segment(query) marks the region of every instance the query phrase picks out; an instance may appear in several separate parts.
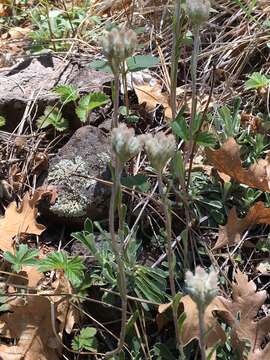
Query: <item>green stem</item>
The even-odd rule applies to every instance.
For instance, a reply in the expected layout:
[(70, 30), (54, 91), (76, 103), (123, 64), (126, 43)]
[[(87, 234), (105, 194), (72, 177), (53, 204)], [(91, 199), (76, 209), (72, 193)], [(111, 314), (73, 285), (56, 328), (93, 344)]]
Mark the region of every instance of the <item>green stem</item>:
[(119, 353), (122, 349), (124, 345), (125, 336), (126, 332), (127, 312), (127, 291), (125, 270), (124, 263), (122, 257), (122, 250), (119, 246), (117, 241), (117, 237), (115, 231), (115, 211), (117, 207), (117, 202), (119, 199), (119, 192), (121, 192), (121, 185), (120, 181), (122, 172), (122, 167), (117, 158), (116, 157), (115, 174), (115, 178), (113, 183), (111, 197), (109, 213), (109, 227), (111, 238), (111, 243), (118, 269), (119, 280), (118, 285), (122, 304), (121, 311), (121, 329), (117, 348), (113, 350), (106, 353), (104, 357), (107, 358)]
[(200, 337), (200, 342), (201, 356), (201, 360), (206, 360), (206, 355), (205, 332), (205, 321), (204, 323), (205, 308), (200, 306), (198, 306), (199, 325)]
[(173, 119), (176, 117), (177, 111), (176, 97), (177, 79), (178, 67), (178, 63), (180, 56), (181, 31), (182, 26), (181, 17), (181, 1), (179, 0), (175, 0), (175, 13), (173, 23), (173, 43), (171, 59), (171, 86), (170, 99)]
[(196, 88), (197, 84), (197, 68), (199, 49), (199, 39), (200, 41), (199, 32), (199, 26), (194, 26), (193, 34), (194, 36), (194, 46), (192, 54), (191, 65), (192, 90), (192, 103), (191, 116), (189, 132), (190, 142), (190, 149), (189, 154), (190, 156), (193, 142), (192, 136), (193, 138), (193, 126), (196, 114), (197, 106), (197, 92)]
[[(175, 282), (174, 269), (174, 256), (172, 244), (172, 237), (171, 218), (169, 209), (167, 196), (164, 192), (164, 188), (161, 170), (158, 173), (158, 183), (160, 196), (162, 200), (163, 208), (165, 217), (166, 235), (166, 249), (169, 271), (169, 280), (171, 292), (174, 301), (176, 294)], [(172, 307), (173, 315), (173, 319), (175, 331), (177, 345), (181, 358), (179, 359), (184, 360), (185, 357), (182, 344), (181, 343), (180, 334), (178, 324), (178, 316), (177, 309), (173, 303)]]
[(129, 104), (128, 91), (126, 71), (125, 70), (123, 66), (122, 78), (124, 90), (124, 96), (125, 104), (127, 112), (127, 116), (129, 116)]
[(115, 72), (114, 75), (114, 106), (112, 124), (112, 128), (118, 127), (118, 123), (119, 107), (119, 94), (120, 90), (119, 81), (119, 72)]

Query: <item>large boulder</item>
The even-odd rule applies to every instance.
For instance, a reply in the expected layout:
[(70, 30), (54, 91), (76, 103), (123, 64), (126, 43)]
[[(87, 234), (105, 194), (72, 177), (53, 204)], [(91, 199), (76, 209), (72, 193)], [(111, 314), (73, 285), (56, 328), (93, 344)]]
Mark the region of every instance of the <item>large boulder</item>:
[(97, 219), (106, 218), (109, 205), (110, 194), (111, 190), (106, 181), (110, 180), (110, 172), (108, 164), (110, 160), (110, 142), (106, 135), (98, 128), (91, 126), (84, 126), (77, 130), (67, 143), (60, 149), (58, 153), (50, 162), (47, 179), (45, 180), (46, 185), (55, 187), (57, 192), (57, 198), (55, 203), (49, 207), (49, 212), (54, 218), (63, 221), (69, 225), (78, 224), (82, 224), (86, 217), (93, 219)]
[[(88, 93), (95, 91), (102, 91), (105, 84), (111, 81), (112, 75), (107, 73), (99, 72), (82, 65), (78, 60), (65, 60), (51, 54), (47, 54), (29, 58), (23, 61), (9, 69), (0, 70), (0, 116), (4, 116), (7, 120), (7, 124), (4, 130), (13, 131), (21, 120), (26, 109), (32, 108), (31, 115), (37, 117), (42, 114), (46, 106), (55, 104), (59, 97), (52, 91), (56, 86), (66, 84), (72, 84), (77, 88), (81, 94)], [(64, 107), (63, 114), (68, 116), (69, 120), (74, 122), (76, 118), (75, 112), (70, 103)]]

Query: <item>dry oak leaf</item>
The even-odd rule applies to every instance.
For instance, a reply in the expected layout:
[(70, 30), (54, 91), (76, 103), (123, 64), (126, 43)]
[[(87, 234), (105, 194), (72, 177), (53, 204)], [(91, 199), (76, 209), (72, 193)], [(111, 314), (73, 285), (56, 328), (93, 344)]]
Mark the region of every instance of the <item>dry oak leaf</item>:
[(219, 232), (218, 239), (213, 249), (215, 250), (221, 248), (225, 246), (231, 246), (239, 243), (241, 239), (241, 234), (246, 230), (254, 225), (259, 224), (270, 224), (270, 208), (266, 208), (263, 202), (258, 202), (250, 208), (247, 214), (244, 218), (238, 218), (237, 213), (235, 208), (232, 208), (229, 212), (227, 224), (219, 227)]
[(16, 345), (9, 345), (1, 344), (0, 349), (1, 359), (4, 360), (60, 360), (61, 348), (54, 334), (51, 322), (50, 311), (51, 313), (50, 302), (46, 297), (40, 296), (27, 296), (27, 304), (22, 304), (19, 306), (18, 302), (10, 303), (12, 312), (6, 313), (0, 317), (0, 324), (5, 325), (1, 329), (0, 335), (2, 338), (11, 336), (12, 339), (18, 339)]
[(13, 239), (16, 235), (25, 234), (32, 234), (39, 235), (45, 230), (45, 226), (37, 223), (36, 221), (37, 213), (38, 212), (35, 205), (31, 204), (31, 200), (29, 198), (28, 192), (24, 197), (21, 204), (18, 209), (15, 201), (9, 204), (6, 210), (4, 218), (0, 218), (0, 249), (3, 251), (12, 251), (13, 247)]
[(270, 344), (267, 344), (264, 348), (262, 347), (270, 331), (270, 315), (269, 315), (257, 321), (256, 318), (260, 309), (268, 297), (266, 291), (257, 291), (256, 285), (252, 280), (248, 282), (248, 276), (239, 271), (235, 274), (235, 281), (232, 285), (232, 300), (228, 300), (222, 297), (220, 300), (228, 311), (221, 314), (221, 317), (231, 326), (233, 333), (232, 339), (234, 347), (240, 350), (243, 345), (243, 341), (249, 341), (251, 348), (250, 352), (248, 356), (248, 360), (270, 360)]
[[(219, 342), (224, 343), (226, 340), (226, 335), (220, 324), (218, 322), (213, 313), (216, 311), (221, 312), (228, 311), (221, 301), (222, 297), (218, 296), (206, 307), (204, 321), (205, 319), (206, 335), (205, 340), (208, 348), (212, 348), (216, 344)], [(187, 295), (181, 298), (181, 303), (183, 304), (186, 318), (183, 324), (182, 338), (182, 342), (184, 346), (194, 339), (199, 339), (199, 326), (198, 311), (196, 303), (193, 301), (189, 295)]]
[(157, 80), (152, 86), (150, 83), (138, 84), (134, 85), (134, 89), (136, 94), (138, 98), (138, 103), (141, 104), (145, 104), (146, 110), (150, 112), (155, 110), (157, 106), (158, 105), (162, 105), (164, 107), (164, 111), (165, 117), (166, 118), (170, 120), (172, 119), (172, 112), (171, 108), (169, 104), (169, 99), (168, 94), (162, 92), (162, 89), (160, 84)]
[(240, 155), (240, 147), (233, 138), (229, 138), (222, 146), (221, 148), (217, 150), (207, 149), (206, 152), (207, 157), (212, 166), (216, 168), (220, 172), (222, 172), (228, 175), (240, 183), (248, 185), (250, 187), (259, 189), (263, 191), (270, 191), (269, 183), (270, 179), (270, 159), (268, 155), (266, 159), (259, 159), (258, 162), (252, 165), (246, 169), (242, 167)]
[[(54, 289), (55, 287), (54, 295), (61, 294), (58, 296), (54, 296), (50, 299), (55, 303), (56, 309), (56, 317), (59, 322), (59, 328), (60, 334), (65, 330), (69, 334), (70, 334), (75, 324), (78, 323), (79, 313), (77, 309), (71, 304), (69, 300), (70, 296), (73, 292), (73, 289), (70, 283), (63, 275), (60, 271), (57, 275), (58, 277), (52, 285)], [(68, 294), (64, 298), (62, 294)]]

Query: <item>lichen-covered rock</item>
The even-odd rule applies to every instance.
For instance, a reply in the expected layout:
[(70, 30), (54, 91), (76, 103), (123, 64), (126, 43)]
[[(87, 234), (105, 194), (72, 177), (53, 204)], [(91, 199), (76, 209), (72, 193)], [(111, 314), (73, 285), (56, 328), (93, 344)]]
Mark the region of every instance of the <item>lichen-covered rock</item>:
[(110, 180), (110, 171), (108, 165), (110, 158), (110, 144), (108, 139), (100, 129), (92, 126), (84, 126), (75, 132), (69, 141), (50, 162), (47, 180), (47, 184), (56, 187), (57, 195), (57, 200), (49, 209), (50, 213), (56, 216), (57, 219), (65, 220), (69, 224), (81, 224), (87, 216), (93, 219), (99, 219), (107, 216), (110, 194), (110, 187), (103, 182), (98, 180)]

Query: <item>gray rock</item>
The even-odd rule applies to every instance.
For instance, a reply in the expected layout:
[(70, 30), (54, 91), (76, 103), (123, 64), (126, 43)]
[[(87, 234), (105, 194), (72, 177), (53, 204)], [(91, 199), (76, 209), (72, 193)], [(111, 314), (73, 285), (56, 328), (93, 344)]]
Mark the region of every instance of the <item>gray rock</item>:
[(7, 120), (7, 126), (5, 130), (12, 131), (17, 125), (23, 116), (26, 106), (35, 102), (35, 106), (32, 113), (38, 115), (42, 113), (46, 105), (55, 103), (59, 97), (51, 90), (58, 85), (72, 84), (78, 88), (81, 93), (86, 93), (103, 90), (103, 85), (113, 79), (111, 74), (96, 71), (88, 67), (84, 67), (77, 61), (64, 60), (51, 54), (47, 54), (36, 57), (29, 58), (7, 70), (0, 71), (0, 115), (4, 116)]
[(110, 144), (108, 139), (100, 129), (92, 126), (84, 126), (76, 131), (67, 144), (62, 147), (57, 155), (50, 162), (46, 184), (56, 186), (57, 194), (57, 199), (55, 203), (49, 207), (49, 212), (69, 224), (82, 224), (86, 217), (93, 219), (99, 219), (107, 217), (110, 196), (111, 190), (109, 186), (96, 179), (110, 180), (110, 171), (108, 165), (110, 158)]

